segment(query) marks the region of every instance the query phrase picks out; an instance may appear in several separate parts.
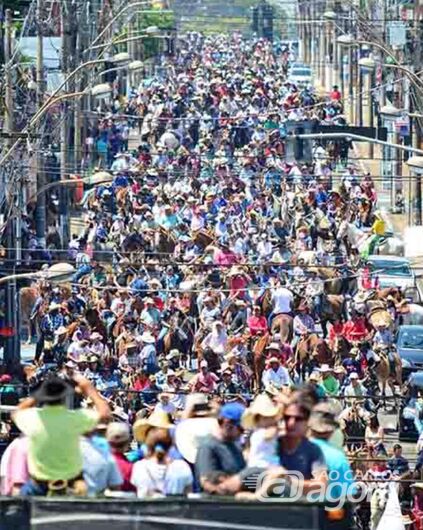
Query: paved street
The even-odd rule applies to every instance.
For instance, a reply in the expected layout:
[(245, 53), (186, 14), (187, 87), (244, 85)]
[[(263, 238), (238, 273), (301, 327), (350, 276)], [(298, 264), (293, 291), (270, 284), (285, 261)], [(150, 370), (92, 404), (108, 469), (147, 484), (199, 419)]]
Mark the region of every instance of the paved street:
[[(246, 1), (144, 2), (25, 0), (18, 8), (7, 1), (0, 8), (2, 19), (3, 117), (0, 152), (0, 333), (3, 342), (0, 393), (2, 406), (19, 406), (11, 421), (5, 408), (1, 424), (1, 495), (74, 495), (76, 490), (103, 503), (101, 514), (89, 514), (107, 530), (129, 524), (184, 528), (194, 522), (176, 518), (176, 497), (185, 497), (189, 513), (199, 517), (197, 497), (205, 496), (217, 515), (200, 521), (203, 528), (252, 528), (262, 502), (277, 492), (268, 473), (282, 466), (305, 493), (312, 480), (328, 501), (327, 476), (335, 492), (351, 484), (350, 465), (373, 494), (371, 521), (336, 520), (338, 530), (403, 530), (408, 490), (384, 487), (420, 474), (416, 443), (410, 441), (397, 448), (399, 419), (416, 434), (423, 431), (423, 326), (405, 324), (423, 313), (422, 304), (409, 304), (415, 273), (423, 293), (423, 253), (408, 264), (402, 248), (408, 226), (422, 226), (422, 111), (423, 12), (417, 3), (363, 1), (359, 3)], [(322, 519), (312, 506), (293, 504), (292, 525), (286, 503), (274, 503), (276, 517), (263, 518), (260, 529), (320, 528)], [(88, 520), (79, 505), (38, 516), (37, 525)], [(134, 498), (147, 500), (145, 513), (132, 516), (128, 507)], [(166, 519), (149, 513), (157, 497), (165, 498)], [(38, 331), (30, 344), (15, 342), (25, 337), (29, 321)], [(263, 469), (267, 479), (259, 485), (251, 469)], [(104, 497), (109, 490), (126, 501), (122, 505)], [(373, 407), (385, 385), (388, 393), (381, 407)], [(364, 445), (356, 456), (349, 451), (357, 438)], [(414, 373), (410, 389), (402, 382), (405, 371)], [(4, 522), (0, 513), (0, 529), (21, 526)], [(252, 503), (237, 505), (239, 492)], [(19, 401), (36, 387), (33, 400)]]

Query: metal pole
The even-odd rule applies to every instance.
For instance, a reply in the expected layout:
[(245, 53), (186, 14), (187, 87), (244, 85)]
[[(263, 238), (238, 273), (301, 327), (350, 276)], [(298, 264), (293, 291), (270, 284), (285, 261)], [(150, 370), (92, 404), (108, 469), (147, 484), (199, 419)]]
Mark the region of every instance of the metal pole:
[(421, 226), (422, 224), (422, 180), (420, 174), (416, 174), (414, 177), (414, 215), (413, 217), (414, 225)]
[(359, 126), (362, 127), (363, 125), (363, 93), (362, 95), (363, 89), (363, 76), (362, 71), (360, 67), (358, 67), (358, 95), (357, 99), (358, 111), (357, 115), (358, 115)]
[[(17, 323), (16, 298), (16, 281), (12, 280), (6, 287), (6, 308), (5, 323), (7, 327), (13, 329), (13, 336), (6, 339), (4, 350), (4, 362), (8, 370), (13, 371), (19, 359), (19, 331), (16, 327)], [(5, 13), (5, 35), (6, 39), (5, 46), (5, 117), (4, 124), (5, 132), (12, 133), (14, 129), (14, 118), (13, 114), (14, 104), (14, 95), (12, 86), (11, 67), (10, 63), (12, 55), (12, 11), (8, 8)], [(11, 186), (11, 182), (5, 182), (6, 207), (5, 212), (9, 217), (5, 219), (6, 224), (7, 258), (6, 262), (8, 271), (15, 272), (15, 261), (16, 257), (15, 250), (15, 223), (14, 218), (15, 202), (15, 188)], [(14, 143), (10, 137), (7, 141), (8, 149)]]
[[(368, 88), (369, 122), (369, 127), (374, 127), (374, 107), (373, 94), (373, 90), (375, 83), (375, 72), (373, 69), (368, 75)], [(374, 155), (374, 144), (370, 142), (369, 147), (369, 157), (372, 159)]]
[[(38, 111), (43, 106), (44, 98), (44, 91), (43, 52), (43, 0), (37, 0), (37, 59), (36, 72), (37, 94), (37, 107)], [(38, 196), (35, 214), (36, 234), (38, 242), (43, 249), (46, 245), (46, 198), (45, 193), (41, 192)], [(37, 189), (43, 189), (46, 183), (46, 177), (44, 172), (43, 143), (41, 139), (40, 146), (36, 153), (36, 163), (37, 185)]]
[[(64, 0), (62, 4), (61, 15), (61, 36), (62, 40), (61, 61), (62, 70), (65, 80), (68, 76), (69, 52), (69, 34), (68, 30), (69, 24), (69, 0)], [(68, 129), (69, 125), (68, 114), (68, 106), (65, 100), (62, 109), (62, 115), (60, 135), (61, 148), (60, 149), (60, 179), (65, 181), (68, 161), (68, 144), (69, 136)], [(62, 243), (62, 247), (66, 249), (69, 238), (68, 235), (68, 221), (69, 209), (67, 188), (63, 185), (60, 189), (59, 200), (60, 232)], [(64, 93), (68, 92), (68, 86), (64, 85)]]
[(349, 123), (352, 124), (354, 123), (354, 109), (355, 105), (354, 96), (353, 63), (353, 52), (351, 46), (348, 49), (348, 55), (349, 81), (348, 79), (349, 87)]

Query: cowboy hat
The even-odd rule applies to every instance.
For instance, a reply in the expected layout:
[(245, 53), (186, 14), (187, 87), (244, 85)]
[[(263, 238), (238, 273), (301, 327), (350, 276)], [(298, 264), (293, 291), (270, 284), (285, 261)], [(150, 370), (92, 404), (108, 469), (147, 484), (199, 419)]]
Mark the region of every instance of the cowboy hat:
[(149, 332), (145, 332), (140, 336), (140, 340), (145, 343), (148, 344), (152, 344), (156, 342), (156, 340), (154, 336)]
[(53, 333), (57, 336), (63, 335), (68, 333), (68, 329), (64, 326), (61, 326)]
[(266, 350), (275, 350), (279, 351), (280, 349), (280, 344), (279, 344), (276, 342), (271, 342), (266, 348)]
[(49, 306), (48, 311), (52, 311), (57, 310), (62, 308), (61, 304), (54, 302), (52, 302)]
[(170, 421), (167, 413), (160, 410), (156, 410), (151, 414), (149, 418), (145, 419), (138, 420), (134, 423), (133, 428), (133, 432), (135, 440), (140, 443), (144, 443), (148, 432), (152, 428), (169, 429), (174, 426)]
[(388, 311), (384, 310), (379, 310), (374, 313), (369, 318), (370, 322), (373, 327), (389, 327), (392, 323), (392, 318)]
[(322, 364), (322, 366), (317, 370), (321, 373), (328, 373), (333, 371), (333, 369), (327, 364)]
[(195, 463), (197, 454), (199, 448), (206, 439), (217, 431), (218, 425), (216, 418), (205, 417), (207, 418), (191, 418), (181, 421), (177, 426), (175, 430), (175, 443), (178, 450), (181, 454), (183, 458), (192, 464)]
[(177, 358), (181, 356), (181, 353), (176, 349), (172, 349), (166, 357), (166, 360), (169, 361), (175, 358)]
[(267, 383), (264, 388), (264, 392), (268, 395), (274, 397), (279, 396), (280, 392), (280, 389), (276, 387), (274, 383), (270, 382), (271, 383)]
[(269, 359), (268, 360), (267, 362), (270, 366), (270, 364), (275, 363), (280, 364), (280, 360), (275, 356), (273, 356)]
[(89, 340), (93, 341), (98, 340), (102, 340), (103, 338), (103, 336), (98, 332), (94, 332), (89, 336)]
[(39, 403), (50, 403), (62, 401), (66, 397), (72, 392), (71, 386), (62, 379), (56, 376), (52, 376), (44, 380), (38, 388), (31, 396)]
[(280, 412), (277, 406), (275, 406), (269, 396), (265, 394), (259, 394), (254, 400), (248, 409), (247, 408), (242, 417), (241, 423), (243, 428), (249, 430), (254, 428), (256, 423), (256, 416), (273, 417), (277, 417)]

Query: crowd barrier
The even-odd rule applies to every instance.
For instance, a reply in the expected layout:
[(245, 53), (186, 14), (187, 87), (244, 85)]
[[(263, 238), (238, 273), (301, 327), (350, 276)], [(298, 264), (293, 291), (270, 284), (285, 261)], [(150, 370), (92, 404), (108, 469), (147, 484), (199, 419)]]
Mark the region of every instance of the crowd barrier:
[(0, 500), (0, 530), (109, 530), (191, 530), (195, 529), (214, 530), (219, 529), (234, 530), (346, 530), (352, 527), (348, 509), (339, 517), (332, 517), (323, 505), (304, 503), (259, 502), (241, 501), (225, 498), (179, 499), (136, 500), (72, 499), (68, 498), (4, 499)]

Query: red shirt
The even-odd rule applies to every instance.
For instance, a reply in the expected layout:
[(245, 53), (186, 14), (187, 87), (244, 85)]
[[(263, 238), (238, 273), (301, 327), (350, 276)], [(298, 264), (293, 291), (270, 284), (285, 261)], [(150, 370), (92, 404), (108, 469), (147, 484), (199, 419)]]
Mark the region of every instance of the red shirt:
[(343, 331), (344, 337), (349, 341), (358, 341), (363, 339), (367, 336), (368, 332), (365, 322), (363, 318), (359, 318), (353, 321), (349, 321), (345, 323)]
[(121, 486), (121, 491), (132, 492), (136, 491), (136, 488), (132, 485), (130, 481), (132, 473), (133, 463), (129, 462), (125, 456), (125, 455), (113, 448), (112, 449), (112, 453), (121, 474), (123, 480), (123, 484)]
[(233, 265), (237, 263), (238, 263), (238, 257), (233, 252), (229, 251), (223, 252), (225, 251), (220, 251), (216, 253), (216, 255), (214, 261), (216, 265), (222, 265), (226, 266)]
[(138, 392), (143, 391), (149, 388), (150, 386), (150, 381), (148, 377), (147, 376), (144, 378), (137, 378), (135, 382), (134, 381), (133, 389)]
[(266, 332), (267, 330), (267, 321), (265, 316), (256, 316), (252, 315), (254, 316), (249, 317), (247, 321), (247, 322), (251, 335), (254, 336), (258, 335), (260, 331), (262, 332)]

